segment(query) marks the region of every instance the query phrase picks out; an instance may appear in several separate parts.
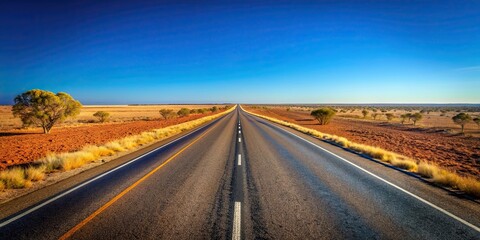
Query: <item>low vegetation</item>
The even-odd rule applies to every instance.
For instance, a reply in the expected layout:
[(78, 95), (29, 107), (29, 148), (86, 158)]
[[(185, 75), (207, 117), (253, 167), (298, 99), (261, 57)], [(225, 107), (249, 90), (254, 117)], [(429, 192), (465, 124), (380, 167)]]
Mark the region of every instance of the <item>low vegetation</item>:
[(454, 123), (460, 125), (461, 127), (461, 132), (464, 133), (464, 126), (468, 123), (472, 121), (472, 119), (470, 115), (466, 113), (460, 113), (452, 117), (452, 119)]
[(98, 111), (94, 113), (93, 116), (97, 118), (99, 122), (104, 123), (104, 122), (108, 122), (110, 117), (110, 113), (105, 111)]
[(176, 117), (176, 114), (173, 109), (162, 109), (160, 110), (159, 111), (160, 115), (166, 120), (166, 119), (170, 119)]
[(369, 112), (369, 111), (365, 109), (363, 110), (362, 111), (363, 118), (366, 118), (368, 116)]
[(49, 133), (52, 127), (56, 124), (64, 120), (68, 117), (72, 117), (78, 115), (82, 106), (80, 102), (72, 98), (69, 94), (62, 92), (55, 94), (51, 92), (37, 89), (33, 89), (23, 93), (15, 97), (14, 102), (15, 103), (12, 108), (13, 115), (20, 118), (24, 126), (37, 126), (42, 127), (44, 133)]
[(186, 108), (181, 108), (177, 113), (178, 116), (183, 117), (189, 116), (190, 112), (190, 109)]
[(414, 127), (415, 126), (417, 122), (421, 120), (423, 117), (424, 116), (420, 113), (415, 113), (411, 115), (410, 114), (410, 118), (413, 123)]
[(37, 161), (33, 165), (26, 167), (15, 167), (0, 171), (0, 189), (14, 189), (30, 187), (33, 182), (43, 180), (47, 173), (58, 171), (66, 171), (81, 167), (89, 163), (95, 162), (105, 157), (112, 156), (118, 153), (134, 149), (140, 146), (162, 140), (198, 126), (221, 116), (233, 110), (232, 109), (209, 116), (203, 117), (198, 119), (167, 127), (146, 132), (140, 134), (127, 137), (98, 146), (90, 145), (85, 147), (80, 151), (64, 153), (52, 153)]
[(390, 113), (387, 113), (385, 114), (387, 121), (390, 121), (394, 119), (394, 114)]
[(473, 119), (473, 123), (474, 121), (477, 125), (477, 128), (480, 128), (480, 117), (477, 117)]
[[(480, 181), (473, 178), (461, 176), (454, 172), (442, 168), (436, 165), (413, 159), (380, 148), (352, 142), (345, 138), (334, 135), (323, 133), (319, 131), (288, 122), (265, 116), (259, 114), (248, 112), (251, 114), (268, 120), (294, 129), (321, 139), (333, 142), (341, 146), (369, 156), (392, 165), (418, 174), (426, 178), (439, 185), (449, 187), (453, 189), (457, 189), (476, 197), (480, 197)], [(417, 122), (421, 117), (416, 119)]]
[(335, 112), (333, 109), (329, 108), (322, 108), (312, 111), (310, 115), (314, 117), (319, 123), (321, 125), (325, 125), (329, 123), (335, 114)]

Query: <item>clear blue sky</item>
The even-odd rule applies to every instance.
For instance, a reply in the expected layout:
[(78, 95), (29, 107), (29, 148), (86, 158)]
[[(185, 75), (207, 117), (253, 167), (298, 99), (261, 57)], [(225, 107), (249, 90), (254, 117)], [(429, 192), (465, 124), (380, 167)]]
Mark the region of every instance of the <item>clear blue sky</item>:
[(15, 95), (33, 88), (67, 92), (85, 104), (168, 103), (240, 102), (245, 103), (480, 103), (480, 1), (410, 1), (406, 4), (400, 1), (343, 2), (339, 1), (244, 1), (240, 4), (233, 1), (203, 1), (203, 3), (174, 1), (153, 2), (127, 1), (20, 1), (0, 2), (0, 104), (11, 104)]

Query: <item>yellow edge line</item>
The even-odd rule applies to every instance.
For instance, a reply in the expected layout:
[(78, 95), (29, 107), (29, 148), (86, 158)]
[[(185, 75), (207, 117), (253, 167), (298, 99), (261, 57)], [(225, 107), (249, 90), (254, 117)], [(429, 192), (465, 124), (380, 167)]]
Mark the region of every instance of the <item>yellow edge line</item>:
[(211, 128), (204, 133), (198, 137), (193, 141), (183, 148), (169, 158), (163, 163), (154, 169), (138, 180), (130, 186), (117, 195), (93, 213), (71, 229), (60, 237), (59, 240), (67, 239), (93, 219), (126, 194), (149, 177), (168, 163), (180, 154), (199, 140), (214, 128)]

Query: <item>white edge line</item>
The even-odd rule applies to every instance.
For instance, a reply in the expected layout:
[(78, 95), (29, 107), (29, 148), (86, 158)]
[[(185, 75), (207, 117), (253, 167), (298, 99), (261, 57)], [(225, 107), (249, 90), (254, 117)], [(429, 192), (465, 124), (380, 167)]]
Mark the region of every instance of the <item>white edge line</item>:
[(401, 191), (439, 211), (454, 219), (475, 230), (480, 233), (480, 228), (474, 225), (442, 208), (404, 189), (396, 185), (365, 169), (354, 163), (347, 160), (328, 150), (321, 147), (314, 143), (284, 129), (280, 127), (275, 124), (270, 124), (273, 126), (308, 143), (346, 162), (357, 168), (374, 177)]
[(233, 223), (232, 236), (232, 240), (240, 240), (241, 238), (241, 202), (235, 202), (234, 207), (234, 216)]
[(102, 174), (99, 175), (94, 178), (89, 180), (54, 197), (28, 210), (5, 221), (0, 223), (0, 228), (5, 226), (43, 207), (48, 204), (69, 194), (74, 191), (83, 187), (101, 178), (122, 168), (152, 153), (168, 146), (178, 141), (199, 131), (205, 128), (211, 124), (202, 127), (188, 134), (174, 140), (166, 144), (154, 149), (135, 158)]

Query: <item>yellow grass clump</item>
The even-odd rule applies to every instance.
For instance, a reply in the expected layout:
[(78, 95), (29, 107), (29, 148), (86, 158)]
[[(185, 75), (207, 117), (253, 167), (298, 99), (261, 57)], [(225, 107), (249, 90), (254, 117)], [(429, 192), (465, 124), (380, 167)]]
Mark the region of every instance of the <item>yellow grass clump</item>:
[(9, 188), (16, 189), (21, 188), (28, 187), (32, 184), (29, 180), (25, 179), (25, 170), (19, 167), (15, 167), (15, 168), (0, 172), (0, 181), (3, 182), (5, 188)]
[(35, 167), (31, 166), (25, 169), (25, 177), (26, 179), (34, 182), (37, 181), (43, 180), (45, 177), (45, 172), (46, 168), (45, 166)]
[(480, 182), (476, 179), (467, 177), (463, 177), (454, 172), (442, 168), (436, 165), (430, 163), (417, 161), (393, 152), (388, 151), (381, 148), (352, 142), (345, 138), (320, 132), (319, 131), (303, 127), (295, 124), (269, 117), (246, 111), (253, 115), (279, 124), (319, 138), (335, 142), (343, 147), (351, 149), (357, 152), (365, 154), (373, 158), (389, 163), (394, 166), (416, 173), (423, 177), (431, 179), (436, 184), (460, 190), (475, 197), (480, 197)]
[(428, 163), (424, 162), (420, 162), (418, 166), (417, 173), (422, 176), (428, 178), (433, 178), (433, 177), (438, 169), (438, 167)]
[(137, 135), (126, 137), (115, 141), (109, 142), (101, 146), (90, 145), (83, 147), (80, 151), (64, 153), (50, 153), (45, 157), (35, 162), (38, 166), (31, 166), (27, 168), (23, 168), (17, 167), (0, 171), (0, 189), (9, 189), (30, 187), (34, 181), (39, 181), (44, 179), (46, 173), (58, 170), (62, 170), (66, 171), (81, 167), (86, 164), (97, 161), (103, 157), (111, 156), (118, 152), (123, 152), (134, 149), (140, 146), (162, 140), (182, 132), (193, 128), (233, 111), (236, 108), (231, 108), (224, 112), (175, 125), (142, 133)]

